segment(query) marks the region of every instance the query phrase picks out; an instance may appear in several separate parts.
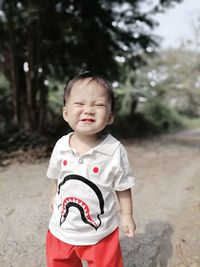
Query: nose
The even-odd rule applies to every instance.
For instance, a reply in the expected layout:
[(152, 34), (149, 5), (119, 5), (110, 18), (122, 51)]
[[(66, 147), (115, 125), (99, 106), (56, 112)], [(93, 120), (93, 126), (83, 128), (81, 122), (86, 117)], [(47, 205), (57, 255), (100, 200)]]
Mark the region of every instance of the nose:
[(94, 113), (94, 111), (92, 107), (90, 106), (86, 106), (88, 107), (85, 107), (84, 113), (88, 115), (93, 115)]

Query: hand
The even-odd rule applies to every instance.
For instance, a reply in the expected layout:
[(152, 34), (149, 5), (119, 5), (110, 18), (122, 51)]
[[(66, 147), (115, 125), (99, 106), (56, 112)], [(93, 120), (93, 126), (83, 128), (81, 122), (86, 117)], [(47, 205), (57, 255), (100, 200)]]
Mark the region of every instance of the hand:
[(122, 230), (125, 232), (127, 237), (134, 237), (136, 228), (136, 225), (133, 219), (132, 214), (121, 214), (121, 222)]

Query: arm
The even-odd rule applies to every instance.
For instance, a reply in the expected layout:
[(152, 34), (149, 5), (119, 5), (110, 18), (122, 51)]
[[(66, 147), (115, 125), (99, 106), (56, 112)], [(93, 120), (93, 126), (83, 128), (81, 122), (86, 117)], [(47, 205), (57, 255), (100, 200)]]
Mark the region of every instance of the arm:
[(131, 189), (128, 189), (124, 191), (116, 191), (116, 194), (118, 198), (120, 207), (121, 221), (122, 227), (128, 237), (132, 237), (136, 234), (135, 233), (136, 226), (132, 216), (132, 209), (133, 211), (132, 200)]
[(51, 196), (50, 200), (49, 207), (51, 214), (53, 211), (53, 207), (55, 196), (57, 192), (57, 180), (53, 180), (52, 183), (52, 189)]

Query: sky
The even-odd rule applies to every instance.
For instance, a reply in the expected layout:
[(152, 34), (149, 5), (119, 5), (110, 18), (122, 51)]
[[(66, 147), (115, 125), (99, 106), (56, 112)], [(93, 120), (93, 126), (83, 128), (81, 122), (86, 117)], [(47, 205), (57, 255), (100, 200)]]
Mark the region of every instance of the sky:
[(173, 5), (175, 6), (168, 9), (167, 9), (165, 13), (154, 16), (155, 20), (159, 22), (160, 24), (154, 31), (154, 33), (164, 38), (161, 44), (161, 47), (165, 48), (170, 47), (177, 47), (180, 45), (182, 38), (183, 40), (188, 39), (194, 39), (194, 34), (193, 27), (192, 25), (197, 22), (195, 22), (199, 14), (200, 17), (200, 0), (183, 0), (181, 3)]

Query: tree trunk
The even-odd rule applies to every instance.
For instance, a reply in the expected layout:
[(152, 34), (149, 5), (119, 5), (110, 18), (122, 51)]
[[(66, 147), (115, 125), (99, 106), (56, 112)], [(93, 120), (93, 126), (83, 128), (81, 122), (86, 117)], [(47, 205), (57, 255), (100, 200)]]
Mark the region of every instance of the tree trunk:
[(34, 72), (33, 67), (33, 61), (32, 44), (32, 40), (30, 35), (28, 35), (28, 41), (27, 50), (28, 48), (27, 54), (28, 54), (27, 58), (28, 68), (26, 72), (26, 86), (27, 104), (27, 109), (28, 115), (29, 129), (32, 131), (34, 131), (36, 126), (36, 111), (34, 107), (34, 103), (35, 103), (34, 99), (35, 95), (33, 92), (34, 88), (33, 87), (33, 76)]
[(44, 86), (42, 87), (41, 87), (40, 91), (40, 95), (39, 112), (39, 131), (42, 133), (44, 131), (46, 123), (46, 115), (47, 99), (47, 88), (48, 87)]
[(11, 79), (11, 83), (13, 98), (12, 96), (13, 110), (13, 122), (15, 126), (19, 126), (20, 120), (19, 102), (19, 95), (18, 80), (16, 67), (15, 60), (14, 50), (11, 46), (10, 51), (10, 65)]
[(8, 15), (8, 22), (9, 42), (9, 57), (10, 73), (10, 77), (12, 92), (13, 98), (12, 96), (13, 110), (13, 122), (15, 126), (18, 126), (20, 121), (19, 101), (19, 96), (18, 77), (18, 67), (16, 57), (16, 47), (14, 34), (12, 18), (12, 14), (11, 13), (9, 17)]

